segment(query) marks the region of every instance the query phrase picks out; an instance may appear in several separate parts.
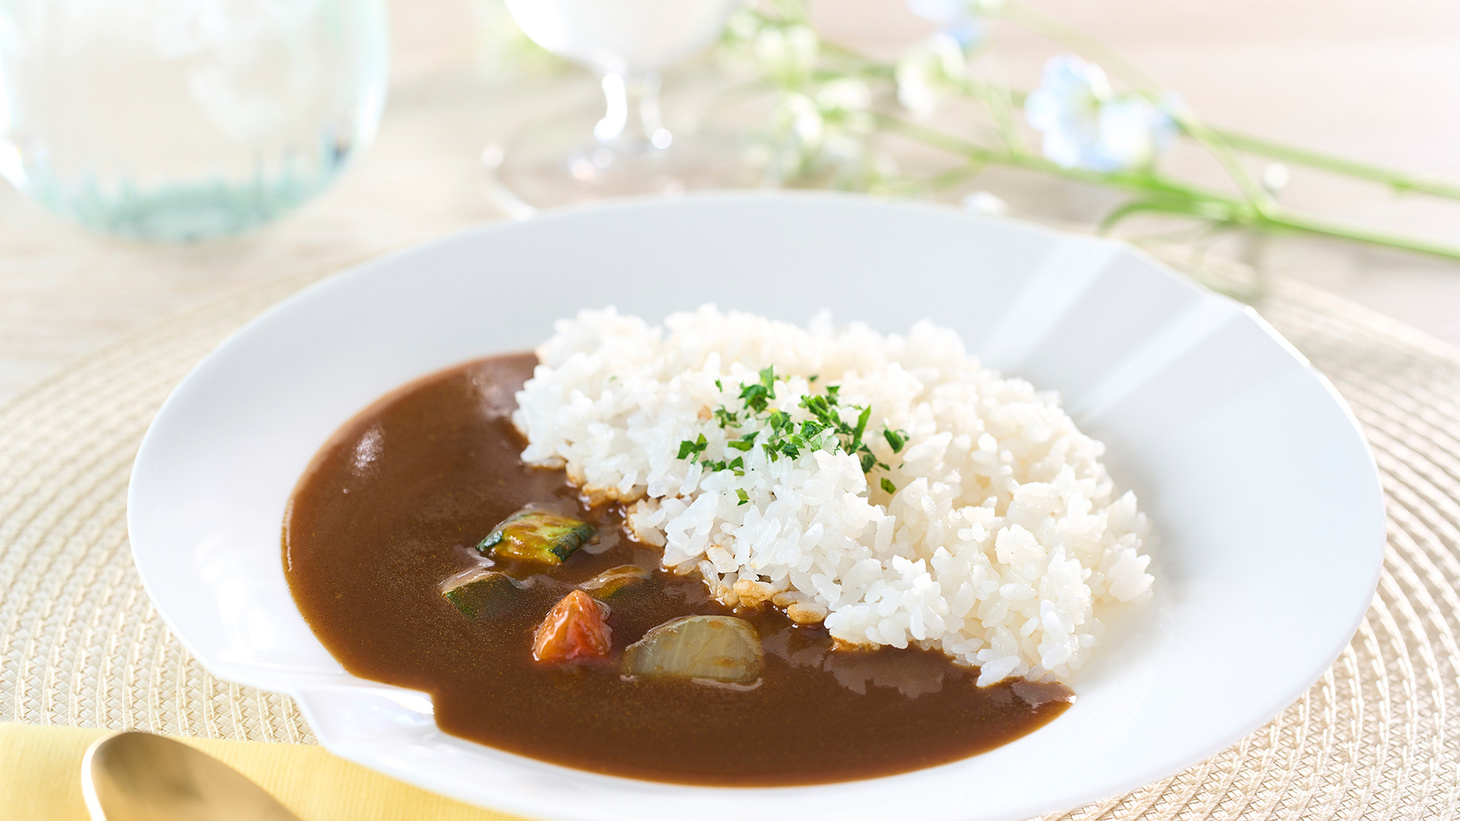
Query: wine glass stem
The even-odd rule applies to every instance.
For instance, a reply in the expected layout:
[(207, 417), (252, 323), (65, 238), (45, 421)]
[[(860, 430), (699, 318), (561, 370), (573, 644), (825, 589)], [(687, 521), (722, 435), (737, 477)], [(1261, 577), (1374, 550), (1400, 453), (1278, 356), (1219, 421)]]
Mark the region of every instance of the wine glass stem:
[(612, 150), (625, 153), (645, 153), (667, 148), (672, 140), (670, 133), (663, 125), (660, 118), (659, 101), (660, 78), (656, 72), (634, 73), (610, 70), (602, 73), (602, 84), (606, 101), (606, 114), (595, 126), (594, 133), (599, 143)]

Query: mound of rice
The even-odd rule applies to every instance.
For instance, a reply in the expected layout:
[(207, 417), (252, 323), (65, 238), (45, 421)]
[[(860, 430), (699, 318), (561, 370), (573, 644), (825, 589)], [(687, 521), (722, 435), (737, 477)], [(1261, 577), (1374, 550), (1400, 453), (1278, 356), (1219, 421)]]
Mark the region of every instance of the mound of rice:
[[(530, 463), (564, 467), (587, 498), (625, 503), (626, 525), (641, 542), (664, 547), (663, 566), (679, 574), (699, 573), (717, 599), (730, 606), (772, 602), (800, 622), (823, 621), (833, 637), (848, 644), (937, 647), (960, 662), (980, 666), (980, 686), (1013, 676), (1062, 681), (1085, 660), (1103, 631), (1095, 610), (1101, 603), (1147, 599), (1153, 581), (1140, 548), (1148, 526), (1130, 491), (1119, 495), (1100, 460), (1104, 446), (1080, 432), (1051, 394), (978, 365), (954, 331), (919, 322), (906, 336), (883, 336), (859, 324), (837, 329), (821, 316), (807, 329), (751, 315), (706, 308), (669, 317), (660, 328), (609, 309), (588, 311), (556, 324), (554, 336), (536, 351), (541, 364), (519, 394), (514, 421), (530, 442), (522, 457)], [(779, 378), (771, 405), (804, 420), (801, 398), (839, 384), (843, 419), (854, 425), (857, 404), (873, 409), (866, 439), (887, 468), (864, 475), (858, 459), (833, 445), (773, 461), (758, 447), (742, 453), (725, 444), (751, 429), (723, 429), (714, 408), (740, 408), (739, 391), (769, 365)], [(744, 458), (744, 473), (704, 469), (703, 460)], [(679, 458), (681, 442), (706, 438), (702, 461)], [(880, 434), (883, 425), (908, 433), (908, 443), (898, 454)], [(884, 476), (897, 488), (890, 494), (880, 486)]]

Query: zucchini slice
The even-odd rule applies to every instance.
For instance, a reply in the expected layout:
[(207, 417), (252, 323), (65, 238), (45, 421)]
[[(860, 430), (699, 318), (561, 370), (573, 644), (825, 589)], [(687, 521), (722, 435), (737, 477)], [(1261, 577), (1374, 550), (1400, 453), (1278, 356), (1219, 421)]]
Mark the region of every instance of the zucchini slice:
[(477, 546), (478, 550), (500, 559), (512, 559), (556, 566), (591, 539), (597, 529), (590, 523), (554, 513), (525, 507), (497, 525)]
[(497, 618), (508, 612), (520, 599), (520, 586), (515, 580), (503, 573), (483, 568), (474, 568), (448, 578), (441, 586), (442, 595), (466, 617), (475, 620), (487, 620)]

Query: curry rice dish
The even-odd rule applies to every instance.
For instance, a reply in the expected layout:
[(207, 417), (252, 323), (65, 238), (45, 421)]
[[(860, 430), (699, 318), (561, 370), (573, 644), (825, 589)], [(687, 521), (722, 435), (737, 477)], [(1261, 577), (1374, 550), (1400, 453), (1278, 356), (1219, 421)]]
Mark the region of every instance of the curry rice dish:
[[(914, 447), (934, 436), (917, 414), (859, 390), (857, 375), (823, 355), (823, 377), (808, 382), (797, 361), (720, 373), (721, 396), (699, 430), (718, 424), (721, 435), (679, 431), (670, 455), (680, 468), (678, 493), (648, 505), (648, 484), (593, 485), (568, 446), (555, 456), (552, 436), (526, 441), (519, 398), (542, 407), (544, 395), (572, 396), (555, 380), (564, 371), (585, 371), (551, 342), (538, 352), (477, 361), (421, 380), (386, 397), (354, 419), (319, 453), (292, 498), (283, 533), (287, 577), (301, 611), (325, 646), (355, 675), (431, 693), (438, 725), (447, 732), (515, 753), (596, 772), (671, 782), (725, 785), (809, 784), (885, 775), (952, 761), (998, 746), (1042, 726), (1069, 706), (1074, 694), (1038, 662), (993, 681), (926, 633), (898, 643), (836, 629), (837, 602), (800, 588), (799, 579), (747, 553), (733, 580), (705, 554), (671, 563), (670, 556), (686, 553), (685, 533), (644, 523), (671, 502), (689, 508), (720, 482), (737, 507), (775, 516), (775, 503), (740, 499), (762, 491), (746, 473), (809, 459), (824, 467), (828, 456), (861, 466), (883, 509), (896, 509), (888, 498), (918, 490), (906, 467)], [(631, 367), (603, 383), (646, 378)], [(584, 326), (562, 322), (554, 343)], [(616, 324), (624, 319), (604, 311), (586, 318)], [(737, 527), (720, 521), (717, 533), (733, 535)], [(734, 540), (709, 539), (712, 549)]]

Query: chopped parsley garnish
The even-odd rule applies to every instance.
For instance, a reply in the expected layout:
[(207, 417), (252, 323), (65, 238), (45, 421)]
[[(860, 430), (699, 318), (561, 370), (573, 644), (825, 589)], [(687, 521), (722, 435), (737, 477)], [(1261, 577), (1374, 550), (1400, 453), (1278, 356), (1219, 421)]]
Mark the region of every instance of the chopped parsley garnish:
[(744, 452), (751, 450), (754, 446), (754, 441), (761, 431), (753, 431), (727, 443), (727, 447)]
[[(871, 406), (840, 405), (840, 385), (827, 385), (823, 394), (802, 396), (797, 407), (806, 414), (799, 422), (787, 411), (770, 407), (778, 380), (773, 365), (759, 371), (756, 381), (742, 383), (737, 398), (742, 406), (735, 410), (722, 406), (715, 408), (711, 416), (722, 429), (741, 428), (752, 422), (759, 422), (761, 427), (726, 441), (727, 450), (749, 452), (758, 445), (772, 462), (784, 456), (793, 459), (807, 452), (831, 448), (857, 457), (864, 475), (879, 469), (890, 470), (890, 466), (877, 458), (864, 438), (871, 415)], [(702, 433), (695, 441), (683, 440), (677, 458), (699, 461), (708, 444)], [(707, 471), (732, 470), (738, 477), (744, 474), (743, 456), (729, 460), (705, 460), (702, 464)], [(894, 453), (900, 453), (908, 441), (908, 433), (883, 426), (882, 435)], [(883, 476), (878, 485), (889, 494), (896, 493), (896, 485)], [(842, 418), (842, 410), (856, 411), (856, 424), (847, 424)], [(741, 504), (749, 503), (744, 490), (736, 490)], [(720, 380), (715, 381), (717, 389), (724, 390)], [(808, 381), (814, 383), (818, 377), (813, 375)]]
[(708, 443), (703, 434), (700, 434), (696, 441), (692, 441), (686, 440), (681, 442), (677, 458), (682, 459), (688, 458), (692, 461), (697, 460), (699, 455), (706, 449)]
[(900, 453), (907, 441), (907, 437), (905, 433), (901, 431), (895, 431), (884, 427), (883, 435), (892, 449), (894, 453)]

